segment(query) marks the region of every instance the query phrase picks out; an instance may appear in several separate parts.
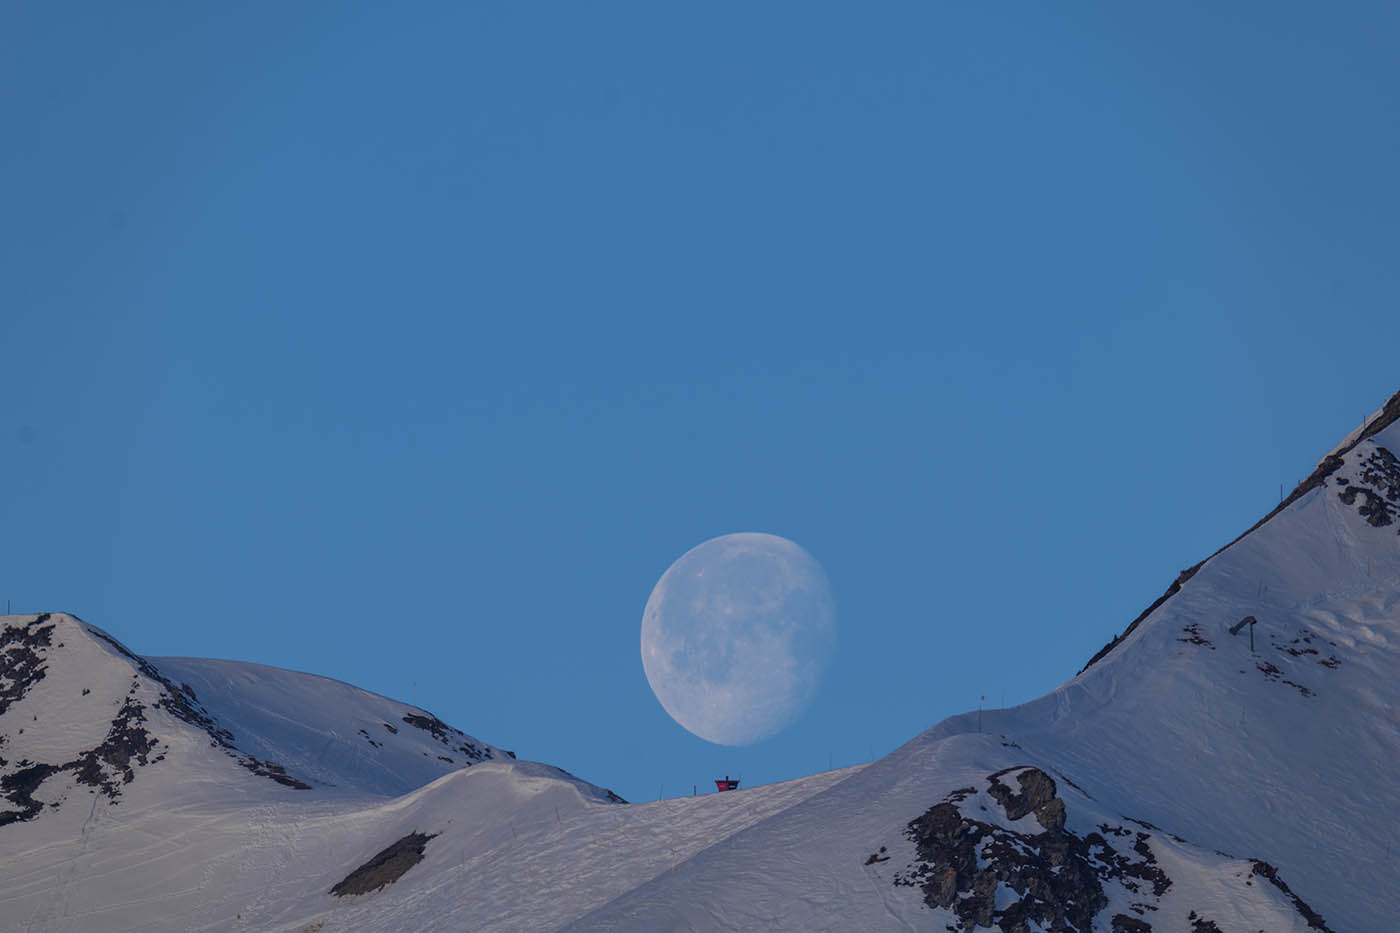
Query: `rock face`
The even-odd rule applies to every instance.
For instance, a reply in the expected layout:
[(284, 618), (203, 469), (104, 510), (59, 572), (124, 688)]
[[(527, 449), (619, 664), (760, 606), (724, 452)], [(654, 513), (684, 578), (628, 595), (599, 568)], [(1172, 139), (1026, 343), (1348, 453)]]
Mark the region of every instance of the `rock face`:
[[(1113, 933), (1148, 933), (1173, 882), (1159, 863), (1154, 850), (1160, 830), (1130, 818), (1121, 824), (1103, 821), (1082, 835), (1067, 828), (1068, 809), (1054, 779), (1040, 768), (1025, 766), (1005, 769), (986, 776), (984, 789), (961, 787), (908, 823), (904, 836), (915, 845), (916, 860), (894, 876), (894, 885), (919, 887), (929, 908), (949, 911), (955, 920), (948, 930), (1000, 929), (1006, 933), (1028, 933), (1033, 929), (1089, 933), (1110, 904), (1128, 904), (1108, 921)], [(1253, 874), (1266, 878), (1289, 898), (1298, 914), (1321, 931), (1327, 929), (1320, 916), (1292, 893), (1266, 864), (1252, 860)], [(1176, 929), (1189, 922), (1202, 931), (1216, 928), (1193, 910), (1175, 924), (1160, 919), (1164, 929)], [(986, 800), (1000, 808), (1001, 815), (989, 810)]]
[(1040, 769), (1028, 768), (1016, 774), (1016, 779), (1021, 787), (1021, 793), (1014, 793), (999, 780), (1011, 770), (998, 772), (990, 776), (990, 793), (1002, 806), (1009, 820), (1018, 820), (1030, 813), (1034, 813), (1038, 822), (1047, 830), (1060, 831), (1064, 825), (1064, 804), (1056, 795), (1057, 789), (1054, 781)]
[[(957, 805), (975, 792), (973, 788), (960, 789), (910, 823), (905, 835), (915, 843), (919, 861), (894, 882), (922, 887), (928, 906), (952, 909), (964, 929), (982, 927), (1029, 933), (1031, 922), (1051, 930), (1090, 930), (1094, 918), (1108, 903), (1094, 862), (1095, 854), (1112, 862), (1125, 861), (1099, 836), (1099, 852), (1091, 852), (1090, 842), (1064, 830), (1065, 808), (1052, 778), (1037, 768), (1003, 770), (989, 776), (987, 794), (1000, 805), (1011, 823), (1033, 814), (1040, 833), (1017, 832), (983, 820), (965, 817)], [(1005, 908), (997, 908), (997, 888), (1003, 884), (1014, 892), (1018, 899)], [(1000, 779), (1012, 773), (1021, 790), (1014, 791)]]
[[(492, 748), (480, 746), (468, 736), (438, 719), (430, 714), (407, 714), (401, 718), (404, 723), (428, 733), (446, 748), (457, 753), (469, 764), (493, 759)], [(452, 758), (443, 755), (442, 760), (451, 763), (455, 763)]]
[(1335, 481), (1341, 489), (1338, 494), (1343, 504), (1355, 506), (1359, 514), (1375, 527), (1383, 527), (1394, 523), (1400, 506), (1400, 461), (1389, 449), (1375, 444), (1369, 453), (1356, 464), (1356, 480), (1340, 475)]
[(415, 832), (401, 838), (375, 855), (331, 888), (329, 893), (336, 896), (358, 895), (370, 893), (396, 881), (411, 868), (423, 860), (427, 842), (436, 836)]
[(0, 629), (0, 716), (13, 703), (23, 698), (31, 687), (46, 675), (43, 650), (52, 644), (53, 627), (50, 614), (44, 613), (25, 625)]

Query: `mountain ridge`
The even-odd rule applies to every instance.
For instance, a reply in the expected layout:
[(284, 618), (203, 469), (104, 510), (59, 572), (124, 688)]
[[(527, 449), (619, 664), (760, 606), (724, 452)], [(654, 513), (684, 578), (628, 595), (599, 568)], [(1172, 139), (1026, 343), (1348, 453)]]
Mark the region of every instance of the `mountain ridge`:
[[(951, 715), (872, 764), (729, 793), (632, 805), (551, 765), (520, 761), (416, 709), (325, 678), (235, 662), (137, 657), (74, 617), (6, 617), (0, 633), (0, 785), (18, 816), (0, 828), (0, 914), (30, 928), (163, 928), (397, 930), (868, 929), (1150, 931), (1382, 931), (1400, 911), (1390, 840), (1399, 834), (1400, 684), (1400, 393), (1326, 456), (1290, 498), (1185, 575), (1079, 673), (1048, 694), (1014, 708)], [(381, 855), (410, 850), (417, 860), (380, 887), (345, 883)], [(138, 735), (124, 750), (65, 767), (125, 728)], [(110, 784), (115, 796), (77, 779), (88, 772)]]
[(1182, 571), (1163, 594), (1134, 619), (1121, 634), (1114, 637), (1089, 660), (1078, 673), (1082, 673), (1109, 653), (1149, 615), (1179, 591), (1182, 585), (1196, 573), (1204, 563), (1232, 546), (1261, 527), (1303, 495), (1324, 483), (1327, 478), (1339, 468), (1346, 454), (1362, 442), (1400, 420), (1400, 392), (1396, 392), (1378, 411), (1366, 419), (1318, 463), (1312, 473), (1302, 481), (1273, 509), (1234, 539), (1194, 565)]

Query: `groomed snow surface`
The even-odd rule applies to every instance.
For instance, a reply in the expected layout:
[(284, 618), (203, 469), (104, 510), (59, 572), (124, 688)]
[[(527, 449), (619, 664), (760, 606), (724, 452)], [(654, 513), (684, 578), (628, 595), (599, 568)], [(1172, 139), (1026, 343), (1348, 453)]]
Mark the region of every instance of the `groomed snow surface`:
[[(414, 708), (328, 679), (231, 661), (136, 658), (101, 631), (68, 615), (0, 617), (0, 928), (7, 930), (916, 930), (975, 929), (1366, 931), (1395, 929), (1400, 746), (1400, 505), (1400, 423), (1343, 449), (1343, 465), (1269, 521), (1214, 557), (1103, 658), (1047, 696), (1013, 709), (949, 718), (874, 764), (723, 794), (632, 805), (553, 766), (521, 761)], [(385, 848), (414, 832), (428, 836), (421, 861), (377, 892), (336, 898), (329, 889)], [(1248, 615), (1256, 617), (1255, 646), (1227, 629)]]

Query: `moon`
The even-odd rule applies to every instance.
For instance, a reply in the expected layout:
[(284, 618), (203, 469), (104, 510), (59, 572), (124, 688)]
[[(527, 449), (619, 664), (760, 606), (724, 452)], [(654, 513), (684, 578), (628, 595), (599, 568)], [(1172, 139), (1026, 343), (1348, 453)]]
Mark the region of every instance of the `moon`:
[(743, 746), (771, 737), (793, 722), (811, 703), (835, 647), (836, 611), (825, 572), (809, 553), (791, 540), (765, 533), (737, 533), (714, 538), (687, 551), (668, 568), (652, 590), (644, 611), (641, 630), (641, 653), (646, 676), (657, 699), (673, 719), (696, 736), (718, 745)]

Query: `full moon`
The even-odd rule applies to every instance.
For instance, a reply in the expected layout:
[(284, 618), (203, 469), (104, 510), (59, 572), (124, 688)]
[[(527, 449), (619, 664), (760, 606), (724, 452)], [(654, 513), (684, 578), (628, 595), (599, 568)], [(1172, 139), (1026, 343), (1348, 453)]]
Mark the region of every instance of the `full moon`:
[(655, 585), (644, 610), (641, 632), (641, 653), (647, 680), (660, 703), (674, 720), (701, 739), (724, 745), (748, 745), (773, 736), (795, 720), (812, 701), (835, 646), (836, 612), (826, 575), (815, 559), (798, 544), (781, 537), (758, 532), (720, 536), (694, 547), (674, 562)]

